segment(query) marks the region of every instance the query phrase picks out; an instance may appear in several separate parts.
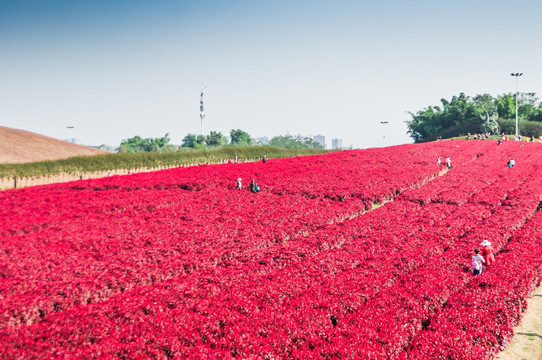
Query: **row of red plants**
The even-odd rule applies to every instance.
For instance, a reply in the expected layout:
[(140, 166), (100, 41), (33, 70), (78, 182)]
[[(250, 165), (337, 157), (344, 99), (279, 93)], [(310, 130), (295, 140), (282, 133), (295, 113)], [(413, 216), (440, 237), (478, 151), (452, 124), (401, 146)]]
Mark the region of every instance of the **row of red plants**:
[[(265, 164), (230, 164), (182, 170), (90, 181), (2, 193), (3, 215), (14, 220), (2, 228), (0, 302), (2, 355), (17, 358), (47, 354), (51, 356), (123, 357), (302, 358), (422, 358), (424, 353), (461, 358), (463, 354), (490, 356), (510, 339), (505, 336), (498, 342), (483, 340), (492, 337), (488, 324), (478, 336), (435, 342), (436, 337), (454, 333), (452, 324), (461, 329), (461, 310), (470, 320), (469, 308), (449, 305), (469, 301), (467, 294), (476, 283), (493, 276), (504, 299), (524, 300), (538, 280), (535, 267), (516, 278), (509, 266), (517, 265), (520, 247), (511, 247), (531, 222), (540, 201), (541, 185), (535, 174), (540, 157), (535, 150), (512, 143), (454, 141), (367, 151), (344, 152), (304, 159), (273, 160)], [(500, 252), (495, 266), (475, 280), (469, 273), (471, 251), (486, 236)], [(237, 177), (265, 179), (267, 189), (257, 194), (233, 190), (230, 184)], [(521, 315), (522, 307), (511, 307), (504, 313), (487, 301), (486, 310), (504, 318), (501, 332), (506, 333)], [(438, 178), (437, 155), (452, 155), (453, 169)], [(369, 200), (391, 200), (396, 200), (363, 215)], [(516, 169), (506, 168), (506, 157), (516, 158)], [(451, 308), (456, 322), (444, 322)]]
[[(2, 233), (11, 237), (5, 248), (6, 262), (3, 270), (4, 288), (9, 290), (0, 301), (0, 305), (7, 309), (0, 321), (11, 323), (31, 323), (40, 319), (38, 315), (51, 310), (30, 306), (52, 296), (60, 297), (55, 303), (57, 309), (76, 304), (100, 300), (138, 284), (151, 282), (210, 265), (258, 248), (265, 248), (301, 233), (306, 233), (316, 226), (342, 220), (360, 213), (367, 205), (358, 201), (331, 201), (331, 196), (312, 199), (305, 196), (289, 195), (287, 201), (264, 190), (258, 197), (245, 198), (251, 194), (226, 191), (228, 175), (217, 176), (226, 170), (246, 173), (251, 170), (228, 166), (211, 166), (126, 177), (107, 178), (65, 185), (41, 187), (26, 191), (5, 192), (4, 219)], [(338, 162), (324, 157), (309, 157), (277, 161), (272, 160), (266, 164), (245, 164), (269, 172), (268, 178), (284, 179), (284, 184), (304, 183), (307, 191), (329, 186), (326, 178), (308, 183), (302, 178), (285, 178), (284, 174), (294, 168), (311, 167), (324, 174), (326, 169), (323, 165)], [(359, 185), (372, 195), (359, 195), (365, 199), (376, 197), (382, 198), (401, 191), (398, 185), (390, 191), (387, 174), (381, 172), (378, 176), (368, 177)], [(368, 172), (363, 166), (374, 168), (375, 157), (361, 152), (353, 152), (342, 156), (359, 166), (358, 173)], [(79, 284), (87, 282), (92, 291), (81, 291), (92, 296), (85, 298), (76, 291), (72, 296), (55, 294), (65, 292), (56, 288), (75, 278)], [(420, 181), (421, 166), (413, 160), (420, 158), (420, 152), (411, 152), (416, 155), (411, 160), (410, 180), (403, 176), (399, 186), (416, 186)], [(194, 178), (211, 188), (196, 194), (181, 187), (164, 188), (164, 183), (186, 182)], [(398, 168), (395, 157), (387, 152), (379, 157), (388, 160), (387, 167), (381, 166), (382, 170)], [(435, 175), (439, 168), (425, 164), (422, 173), (428, 179)], [(212, 180), (219, 177), (224, 182), (222, 190)], [(13, 304), (24, 304), (25, 312), (18, 312)], [(341, 193), (353, 184), (342, 182)], [(409, 166), (400, 166), (402, 172), (409, 171)], [(193, 171), (198, 171), (198, 178), (193, 175)], [(238, 176), (230, 175), (231, 182)], [(136, 191), (132, 183), (139, 184)], [(18, 257), (25, 260), (12, 261)], [(277, 184), (269, 181), (270, 186)]]

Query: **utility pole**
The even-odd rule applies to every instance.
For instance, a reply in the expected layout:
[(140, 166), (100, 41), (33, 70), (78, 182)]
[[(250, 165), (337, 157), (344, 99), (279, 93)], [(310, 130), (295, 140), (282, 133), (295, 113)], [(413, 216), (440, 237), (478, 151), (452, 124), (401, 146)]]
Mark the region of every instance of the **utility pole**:
[(518, 78), (524, 74), (522, 73), (511, 73), (510, 75), (516, 78), (516, 94), (515, 98), (516, 102), (515, 108), (516, 112), (516, 120), (515, 137), (517, 140), (519, 132), (518, 129)]

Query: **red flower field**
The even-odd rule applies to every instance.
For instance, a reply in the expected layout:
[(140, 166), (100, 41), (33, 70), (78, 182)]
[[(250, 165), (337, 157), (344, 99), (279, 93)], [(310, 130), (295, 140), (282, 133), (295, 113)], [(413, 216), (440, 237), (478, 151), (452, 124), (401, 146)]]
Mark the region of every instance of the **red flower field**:
[[(490, 359), (509, 342), (532, 291), (540, 284), (542, 272), (542, 176), (542, 145), (535, 143), (454, 140), (365, 150), (348, 151), (255, 163), (207, 165), (6, 191), (0, 192), (0, 358), (45, 358), (312, 359)], [(495, 263), (476, 278), (470, 272), (470, 257), (483, 239), (490, 240), (496, 253)], [(451, 156), (452, 169), (437, 165), (437, 157)], [(248, 188), (251, 178), (262, 188), (254, 195)], [(236, 191), (236, 179), (242, 177), (245, 188)], [(514, 158), (517, 166), (508, 169), (507, 159)]]

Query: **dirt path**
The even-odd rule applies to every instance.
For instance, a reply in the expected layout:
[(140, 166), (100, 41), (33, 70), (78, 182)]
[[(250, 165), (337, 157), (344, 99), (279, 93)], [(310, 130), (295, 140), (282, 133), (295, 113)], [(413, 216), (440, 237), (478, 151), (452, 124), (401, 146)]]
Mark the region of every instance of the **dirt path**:
[(528, 305), (526, 311), (523, 315), (520, 324), (514, 328), (514, 336), (511, 342), (507, 348), (496, 356), (495, 359), (504, 360), (542, 360), (542, 286), (540, 286), (527, 301)]

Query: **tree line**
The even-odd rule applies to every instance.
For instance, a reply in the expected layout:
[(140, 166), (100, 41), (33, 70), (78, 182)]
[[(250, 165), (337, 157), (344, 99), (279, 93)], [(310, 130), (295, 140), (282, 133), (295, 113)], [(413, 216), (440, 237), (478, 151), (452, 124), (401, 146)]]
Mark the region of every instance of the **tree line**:
[[(466, 96), (463, 92), (457, 96), (453, 96), (451, 100), (441, 99), (441, 106), (430, 106), (415, 113), (409, 112), (412, 118), (406, 122), (409, 136), (416, 142), (423, 142), (436, 140), (439, 136), (446, 138), (461, 136), (471, 133), (489, 132), (486, 119), (494, 119), (498, 125), (499, 132), (510, 134), (515, 134), (516, 104), (516, 94), (505, 94), (494, 97), (488, 94), (477, 95), (473, 97)], [(542, 104), (534, 93), (518, 93), (518, 113), (519, 131), (522, 136), (537, 137), (542, 136)]]
[[(207, 135), (187, 134), (182, 140), (182, 144), (178, 146), (170, 144), (170, 139), (169, 134), (159, 138), (142, 138), (138, 136), (123, 140), (117, 150), (122, 153), (130, 153), (153, 152), (161, 153), (179, 151), (185, 149), (203, 150), (203, 149), (227, 146), (251, 146), (255, 144), (251, 136), (246, 132), (240, 129), (231, 129), (229, 136), (229, 140), (225, 135), (220, 132), (212, 131)], [(285, 149), (310, 149), (323, 150), (324, 146), (316, 142), (310, 137), (286, 135), (280, 135), (272, 138), (267, 145)]]

